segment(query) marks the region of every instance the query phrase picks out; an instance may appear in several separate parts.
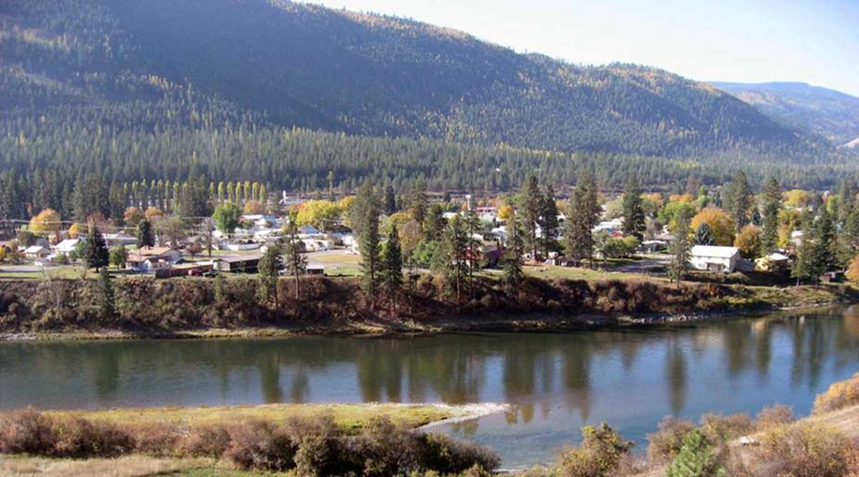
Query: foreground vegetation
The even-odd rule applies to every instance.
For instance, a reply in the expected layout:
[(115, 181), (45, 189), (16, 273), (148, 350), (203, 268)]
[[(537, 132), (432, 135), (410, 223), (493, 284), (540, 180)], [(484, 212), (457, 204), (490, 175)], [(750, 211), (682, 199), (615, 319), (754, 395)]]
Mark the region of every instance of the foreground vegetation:
[[(180, 473), (184, 475), (244, 475), (273, 471), (299, 475), (488, 475), (500, 462), (490, 449), (436, 435), (419, 433), (412, 429), (430, 413), (434, 417), (455, 415), (456, 410), (423, 406), (325, 406), (277, 405), (237, 408), (167, 409), (40, 413), (29, 409), (0, 414), (0, 452), (8, 456), (0, 461), (2, 474), (83, 475), (108, 475), (123, 476)], [(790, 408), (778, 405), (762, 410), (754, 419), (747, 415), (704, 414), (698, 423), (667, 417), (649, 437), (646, 453), (633, 452), (633, 445), (606, 424), (582, 428), (582, 444), (561, 451), (554, 465), (532, 468), (521, 475), (529, 477), (568, 476), (572, 477), (633, 476), (705, 477), (725, 475), (747, 477), (781, 476), (804, 477), (837, 477), (855, 475), (859, 470), (859, 373), (850, 380), (834, 384), (816, 400), (812, 416), (796, 421)]]

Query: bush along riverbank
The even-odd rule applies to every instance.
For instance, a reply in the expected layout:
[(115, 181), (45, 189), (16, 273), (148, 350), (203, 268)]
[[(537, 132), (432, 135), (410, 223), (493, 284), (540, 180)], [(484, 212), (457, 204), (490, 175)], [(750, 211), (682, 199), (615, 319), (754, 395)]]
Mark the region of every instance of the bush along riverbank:
[(113, 278), (107, 291), (103, 280), (0, 280), (0, 332), (5, 338), (67, 336), (101, 337), (146, 336), (224, 336), (290, 333), (313, 334), (505, 329), (545, 329), (618, 323), (630, 317), (690, 315), (799, 307), (859, 300), (859, 293), (851, 286), (788, 287), (780, 288), (694, 283), (670, 284), (659, 279), (615, 280), (528, 279), (514, 291), (507, 291), (496, 279), (475, 277), (473, 287), (456, 300), (438, 277), (423, 275), (395, 295), (370, 297), (363, 293), (357, 280), (316, 277), (302, 280), (297, 299), (292, 280), (278, 279), (275, 293), (262, 301), (257, 278), (235, 277), (228, 279), (187, 279)]

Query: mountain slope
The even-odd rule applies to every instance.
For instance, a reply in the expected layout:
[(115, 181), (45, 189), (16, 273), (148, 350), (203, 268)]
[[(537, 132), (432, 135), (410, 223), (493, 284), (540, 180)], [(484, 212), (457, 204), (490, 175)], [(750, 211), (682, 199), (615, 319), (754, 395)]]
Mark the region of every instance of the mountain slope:
[(713, 82), (713, 85), (735, 96), (774, 118), (823, 136), (838, 146), (844, 145), (859, 136), (859, 98), (833, 90), (801, 83), (780, 82), (752, 84)]
[[(826, 161), (832, 149), (823, 141), (775, 121), (737, 99), (706, 84), (690, 81), (665, 71), (635, 66), (580, 67), (534, 55), (524, 55), (481, 41), (463, 33), (401, 19), (352, 13), (278, 0), (8, 0), (0, 4), (1, 31), (0, 100), (15, 108), (6, 115), (16, 119), (64, 114), (64, 124), (93, 120), (93, 108), (99, 108), (98, 122), (112, 128), (146, 130), (236, 124), (240, 116), (255, 126), (299, 127), (374, 136), (430, 137), (465, 143), (502, 144), (540, 150), (589, 151), (700, 158), (786, 159), (793, 162)], [(181, 110), (193, 96), (209, 112)]]

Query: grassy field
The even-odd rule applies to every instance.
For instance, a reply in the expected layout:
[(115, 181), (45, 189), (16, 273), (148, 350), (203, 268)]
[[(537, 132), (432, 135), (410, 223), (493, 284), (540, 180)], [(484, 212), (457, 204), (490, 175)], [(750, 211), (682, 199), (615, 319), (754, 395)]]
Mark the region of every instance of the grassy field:
[(348, 430), (360, 429), (374, 417), (386, 416), (397, 422), (402, 422), (415, 427), (461, 415), (463, 411), (458, 408), (438, 405), (382, 404), (375, 405), (329, 404), (270, 404), (266, 405), (219, 407), (175, 408), (152, 408), (82, 411), (47, 411), (46, 415), (73, 415), (94, 420), (102, 420), (122, 425), (130, 425), (152, 423), (185, 424), (213, 424), (243, 421), (249, 419), (259, 419), (275, 422), (282, 422), (292, 417), (311, 417), (324, 414), (332, 415), (336, 423)]
[(527, 275), (537, 278), (548, 279), (570, 279), (593, 280), (606, 280), (610, 279), (615, 280), (663, 280), (663, 279), (655, 277), (638, 274), (618, 272), (614, 272), (610, 270), (606, 270), (583, 268), (546, 265), (527, 265), (523, 268)]

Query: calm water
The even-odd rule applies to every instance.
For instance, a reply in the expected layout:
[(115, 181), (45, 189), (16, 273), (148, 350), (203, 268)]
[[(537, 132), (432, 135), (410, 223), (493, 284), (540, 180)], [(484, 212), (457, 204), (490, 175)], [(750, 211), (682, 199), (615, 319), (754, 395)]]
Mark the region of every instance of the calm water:
[(511, 412), (439, 429), (495, 447), (503, 455), (505, 467), (517, 467), (552, 460), (556, 448), (577, 442), (582, 424), (607, 421), (639, 444), (667, 413), (694, 419), (706, 412), (755, 412), (775, 402), (791, 405), (799, 415), (809, 413), (815, 395), (859, 370), (859, 307), (849, 307), (799, 314), (785, 314), (684, 325), (605, 331), (587, 331), (563, 334), (473, 334), (391, 339), (309, 338), (254, 340), (92, 342), (73, 343), (0, 343), (0, 407), (82, 408), (219, 405), (288, 402), (504, 402), (512, 405)]

